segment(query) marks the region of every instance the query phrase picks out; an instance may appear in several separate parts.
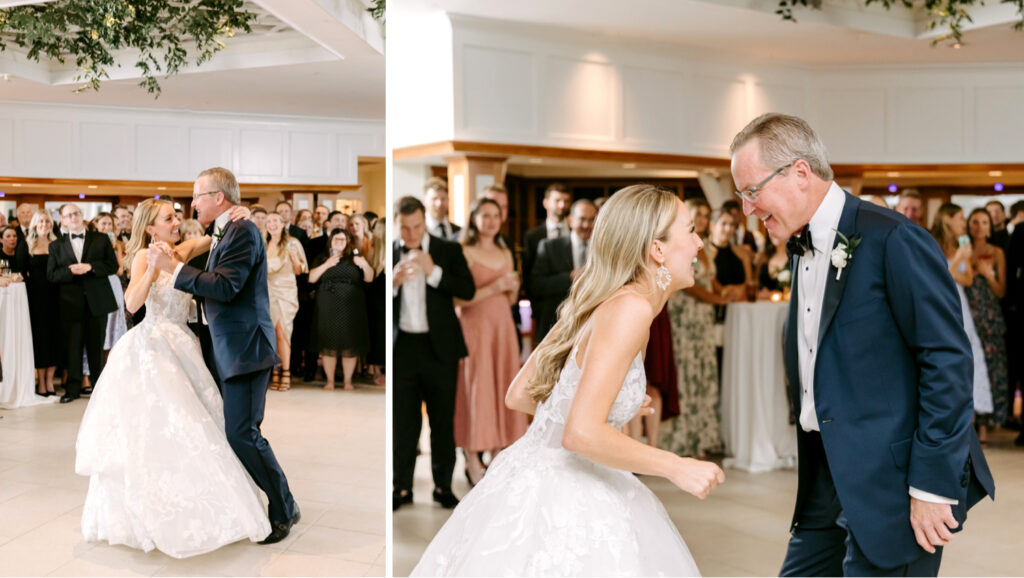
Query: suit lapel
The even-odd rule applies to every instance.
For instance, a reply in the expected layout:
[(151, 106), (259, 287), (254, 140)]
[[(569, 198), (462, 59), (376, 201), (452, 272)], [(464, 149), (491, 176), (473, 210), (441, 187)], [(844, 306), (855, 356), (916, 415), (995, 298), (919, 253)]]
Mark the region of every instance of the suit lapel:
[(785, 365), (788, 382), (790, 399), (792, 399), (795, 411), (799, 415), (801, 398), (798, 393), (801, 388), (799, 374), (799, 360), (797, 346), (797, 329), (798, 325), (797, 314), (799, 303), (798, 282), (799, 256), (795, 255), (790, 259), (791, 283), (791, 291), (788, 314), (784, 332), (784, 345)]
[[(846, 272), (836, 280), (838, 269), (830, 263), (827, 278), (821, 318), (819, 326), (818, 343), (819, 347), (833, 319), (842, 297), (846, 284), (850, 277), (850, 272)], [(844, 193), (846, 198), (842, 214), (839, 222), (838, 229), (847, 239), (851, 239), (856, 232), (855, 227), (857, 215), (861, 201), (848, 193)], [(842, 241), (837, 233), (832, 249), (838, 246)], [(852, 258), (847, 264), (847, 269), (852, 263)]]
[[(87, 253), (92, 243), (94, 236), (86, 232), (85, 234), (82, 251), (82, 257), (80, 262), (85, 262), (86, 257), (88, 253)], [(73, 248), (72, 253), (73, 255)]]

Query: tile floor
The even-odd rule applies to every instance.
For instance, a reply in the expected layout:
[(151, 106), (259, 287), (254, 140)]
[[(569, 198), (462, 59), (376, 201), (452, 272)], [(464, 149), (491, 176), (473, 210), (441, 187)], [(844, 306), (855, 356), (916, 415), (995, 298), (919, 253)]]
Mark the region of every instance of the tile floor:
[(386, 563), (385, 532), (390, 493), (385, 491), (385, 388), (358, 384), (355, 392), (324, 392), (320, 386), (299, 382), (288, 392), (269, 392), (263, 429), (286, 473), (294, 495), (302, 510), (302, 520), (284, 542), (267, 547), (242, 541), (201, 556), (178, 561), (157, 551), (146, 553), (121, 546), (84, 542), (80, 530), (80, 519), (89, 479), (74, 474), (74, 443), (86, 401), (0, 411), (0, 576), (384, 576)]
[[(726, 471), (727, 481), (704, 502), (684, 493), (662, 478), (644, 477), (645, 481), (663, 502), (694, 556), (702, 573), (707, 576), (777, 576), (786, 551), (789, 524), (797, 486), (795, 470), (782, 470), (758, 475), (731, 469)], [(992, 576), (1021, 575), (1024, 564), (1024, 449), (1011, 444), (1017, 432), (999, 431), (991, 435), (992, 442), (985, 451), (996, 481), (998, 502), (984, 501), (971, 510), (965, 529), (945, 551), (940, 574), (944, 576)], [(394, 516), (393, 545), (394, 576), (408, 576), (430, 539), (447, 518), (449, 512), (432, 503), (429, 454), (418, 459), (414, 489), (415, 505), (402, 507)], [(454, 492), (462, 497), (469, 489), (460, 455), (456, 470)], [(425, 440), (420, 447), (430, 448)]]

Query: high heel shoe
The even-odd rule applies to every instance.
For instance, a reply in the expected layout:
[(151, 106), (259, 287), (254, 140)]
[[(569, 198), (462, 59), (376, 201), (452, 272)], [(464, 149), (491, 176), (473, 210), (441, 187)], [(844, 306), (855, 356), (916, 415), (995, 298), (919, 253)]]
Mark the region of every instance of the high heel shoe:
[(290, 379), (291, 375), (289, 370), (282, 370), (280, 374), (278, 389), (278, 391), (288, 391), (290, 388)]

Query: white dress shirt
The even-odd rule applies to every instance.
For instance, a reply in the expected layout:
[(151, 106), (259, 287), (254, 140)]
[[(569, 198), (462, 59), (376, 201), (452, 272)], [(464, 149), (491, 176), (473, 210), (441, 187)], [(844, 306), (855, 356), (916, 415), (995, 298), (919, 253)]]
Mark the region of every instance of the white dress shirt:
[(454, 231), (453, 227), (447, 218), (440, 220), (435, 219), (429, 215), (426, 215), (425, 219), (428, 232), (433, 235), (446, 240), (450, 239)]
[(570, 232), (567, 224), (565, 220), (558, 222), (554, 222), (550, 220), (546, 220), (545, 222), (547, 234), (547, 239), (559, 238), (566, 235)]
[[(801, 390), (801, 410), (799, 418), (800, 427), (807, 432), (820, 431), (820, 426), (816, 412), (814, 396), (814, 374), (819, 336), (821, 313), (831, 260), (830, 255), (834, 244), (839, 223), (846, 200), (844, 191), (834, 182), (809, 222), (809, 231), (814, 251), (806, 253), (799, 258), (797, 279), (798, 291), (797, 341)], [(957, 500), (939, 496), (909, 486), (909, 493), (913, 497), (923, 501), (955, 505)]]
[[(77, 261), (81, 263), (84, 246), (84, 242), (85, 228), (78, 234), (83, 235), (83, 238), (70, 237), (71, 244)], [(73, 234), (70, 232), (69, 236)]]
[[(225, 211), (215, 219), (214, 226), (214, 235), (211, 243), (210, 254), (219, 242), (216, 233), (223, 230), (230, 220), (230, 216), (229, 211)], [(195, 322), (200, 319), (203, 325), (208, 325), (205, 313), (205, 307), (201, 309), (201, 315), (198, 314), (199, 309), (197, 300), (193, 298), (190, 308), (189, 317), (189, 322)], [(174, 287), (178, 276), (185, 263), (178, 262), (172, 274), (170, 281), (170, 286)]]
[(588, 247), (588, 243), (584, 241), (573, 231), (570, 236), (572, 249), (573, 266), (574, 268), (579, 268), (585, 265), (587, 256)]
[[(401, 309), (399, 323), (399, 329), (406, 333), (423, 334), (429, 332), (429, 326), (426, 307), (426, 285), (437, 288), (442, 278), (442, 268), (435, 263), (433, 270), (429, 276), (425, 276), (419, 268), (415, 277), (401, 286)], [(420, 250), (429, 254), (430, 235), (424, 235), (421, 241)], [(399, 240), (400, 247), (405, 247), (404, 240)], [(397, 294), (399, 287), (393, 290)]]

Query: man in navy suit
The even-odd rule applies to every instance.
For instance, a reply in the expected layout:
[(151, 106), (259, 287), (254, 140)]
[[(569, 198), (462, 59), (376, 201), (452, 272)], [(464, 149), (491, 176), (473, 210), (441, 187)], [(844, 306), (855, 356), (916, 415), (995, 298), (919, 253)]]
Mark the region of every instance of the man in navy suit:
[(772, 238), (787, 239), (794, 279), (785, 337), (785, 363), (793, 405), (798, 415), (799, 485), (788, 550), (781, 575), (937, 576), (942, 548), (963, 525), (967, 509), (986, 495), (994, 496), (994, 484), (972, 426), (972, 355), (963, 327), (960, 302), (941, 250), (927, 232), (902, 216), (851, 196), (836, 185), (821, 142), (805, 120), (772, 112), (755, 119), (735, 137), (732, 146), (732, 173), (746, 214), (761, 218)]
[(212, 228), (213, 242), (205, 271), (173, 260), (170, 250), (149, 252), (154, 265), (173, 274), (174, 288), (201, 297), (202, 314), (210, 329), (212, 350), (204, 350), (204, 357), (221, 390), (224, 401), (225, 428), (229, 443), (255, 482), (267, 494), (271, 534), (261, 543), (270, 544), (283, 540), (301, 515), (289, 489), (287, 480), (268, 442), (259, 429), (264, 416), (266, 394), (271, 370), (279, 361), (275, 351), (274, 329), (270, 319), (265, 245), (257, 227), (248, 220), (230, 221), (229, 210), (240, 202), (240, 191), (234, 175), (225, 168), (212, 168), (200, 173), (194, 185), (192, 206), (202, 224)]

